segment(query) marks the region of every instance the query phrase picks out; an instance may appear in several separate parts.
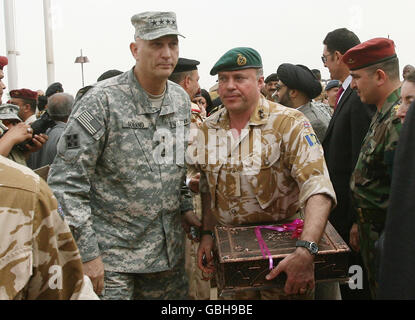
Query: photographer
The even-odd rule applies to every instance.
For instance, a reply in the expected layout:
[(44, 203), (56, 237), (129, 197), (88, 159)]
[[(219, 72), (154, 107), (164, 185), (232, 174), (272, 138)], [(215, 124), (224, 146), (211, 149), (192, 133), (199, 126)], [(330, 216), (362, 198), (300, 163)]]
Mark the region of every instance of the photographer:
[[(8, 158), (22, 165), (26, 165), (26, 161), (31, 153), (35, 152), (41, 149), (48, 139), (46, 135), (42, 134), (33, 136), (33, 129), (28, 125), (24, 124), (20, 118), (18, 117), (19, 107), (11, 104), (5, 104), (0, 106), (0, 119), (2, 123), (0, 134), (0, 155)], [(32, 145), (26, 144), (25, 149), (26, 151), (19, 150), (16, 146), (26, 141), (31, 141)]]
[(41, 118), (52, 123), (47, 126), (52, 127), (46, 131), (49, 139), (43, 148), (37, 152), (32, 154), (28, 162), (29, 167), (34, 170), (52, 164), (57, 154), (57, 145), (61, 137), (72, 110), (74, 99), (71, 95), (64, 93), (56, 93), (48, 99), (48, 107), (47, 116), (46, 114)]

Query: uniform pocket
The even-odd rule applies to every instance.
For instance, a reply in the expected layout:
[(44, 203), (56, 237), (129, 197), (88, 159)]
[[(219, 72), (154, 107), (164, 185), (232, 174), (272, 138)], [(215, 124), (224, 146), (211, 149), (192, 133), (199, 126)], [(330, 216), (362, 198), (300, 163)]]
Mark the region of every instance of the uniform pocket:
[(280, 158), (280, 148), (276, 145), (263, 145), (262, 148), (260, 163), (258, 158), (258, 160), (250, 162), (245, 159), (243, 163), (252, 163), (254, 164), (251, 170), (255, 174), (247, 176), (247, 180), (251, 187), (256, 197), (256, 198), (262, 209), (266, 209), (273, 201), (275, 197), (274, 197), (278, 192), (278, 176), (277, 178), (278, 171), (278, 167), (275, 166)]

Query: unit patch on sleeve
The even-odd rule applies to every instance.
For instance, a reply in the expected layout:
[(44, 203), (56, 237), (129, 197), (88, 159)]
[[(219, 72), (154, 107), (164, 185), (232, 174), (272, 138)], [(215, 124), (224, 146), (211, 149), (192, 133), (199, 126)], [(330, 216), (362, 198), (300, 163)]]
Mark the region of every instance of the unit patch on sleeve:
[(80, 141), (79, 136), (78, 134), (74, 134), (72, 135), (66, 135), (65, 137), (66, 141), (66, 145), (67, 149), (76, 149), (80, 148)]
[(318, 139), (316, 135), (312, 134), (305, 136), (305, 138), (306, 140), (310, 146), (311, 147), (315, 146), (316, 145), (320, 145), (320, 141)]

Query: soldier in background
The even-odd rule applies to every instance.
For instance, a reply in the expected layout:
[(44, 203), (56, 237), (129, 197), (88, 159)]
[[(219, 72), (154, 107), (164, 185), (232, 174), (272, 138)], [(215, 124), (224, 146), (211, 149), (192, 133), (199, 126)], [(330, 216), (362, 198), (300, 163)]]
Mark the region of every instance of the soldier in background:
[[(210, 281), (204, 281), (202, 272), (197, 266), (197, 252), (199, 239), (197, 238), (186, 239), (186, 250), (185, 254), (186, 260), (186, 269), (189, 279), (189, 298), (195, 300), (210, 300)], [(180, 58), (173, 74), (168, 78), (172, 81), (180, 85), (188, 94), (191, 100), (194, 100), (197, 95), (200, 94), (199, 78), (198, 69), (199, 61), (184, 58)], [(192, 194), (194, 212), (199, 222), (202, 218), (200, 194), (198, 192), (198, 183), (201, 176), (194, 170), (189, 169), (187, 173), (187, 183), (191, 190), (193, 190), (192, 186), (195, 185), (196, 193)], [(191, 133), (189, 137), (189, 146), (193, 143), (194, 136), (192, 136), (192, 132), (196, 132), (201, 126), (206, 117), (206, 110), (192, 102), (191, 129)], [(201, 227), (201, 222), (198, 226)]]
[(37, 120), (36, 112), (37, 106), (38, 93), (29, 89), (21, 89), (15, 90), (10, 91), (10, 96), (11, 98), (9, 102), (12, 104), (19, 106), (20, 109), (18, 114), (21, 120), (26, 124), (30, 125)]
[(331, 119), (331, 115), (326, 105), (319, 102), (311, 101), (321, 93), (322, 87), (320, 82), (306, 66), (289, 64), (282, 64), (278, 69), (277, 73), (279, 78), (277, 93), (278, 101), (282, 105), (301, 111), (309, 120), (320, 142), (323, 141), (329, 124)]
[[(267, 277), (269, 281), (285, 271), (288, 278), (284, 289), (266, 290), (259, 292), (247, 292), (235, 294), (234, 299), (309, 299), (313, 297), (314, 282), (314, 254), (318, 252), (317, 245), (324, 231), (329, 213), (336, 200), (325, 163), (322, 149), (311, 126), (307, 125), (308, 121), (301, 112), (266, 100), (259, 92), (264, 82), (262, 59), (258, 52), (250, 48), (236, 48), (229, 51), (219, 60), (211, 71), (211, 75), (219, 75), (219, 93), (225, 107), (204, 122), (198, 136), (197, 145), (203, 152), (199, 155), (195, 153), (189, 155), (194, 165), (201, 173), (200, 189), (202, 194), (203, 226), (201, 242), (198, 254), (199, 268), (210, 274), (214, 271), (212, 252), (214, 243), (213, 232), (215, 225), (237, 226), (246, 224), (287, 223), (301, 216), (299, 210), (303, 207), (305, 215), (304, 230), (295, 252), (282, 261)], [(218, 147), (221, 155), (220, 163), (210, 158), (211, 151), (216, 151)], [(238, 149), (246, 151), (242, 155), (233, 151)], [(224, 128), (227, 135), (218, 137)], [(253, 161), (255, 156), (260, 156), (261, 160)], [(256, 155), (258, 146), (262, 152)], [(228, 140), (232, 140), (232, 145), (228, 145)], [(251, 161), (260, 165), (250, 165)]]
[(265, 80), (264, 94), (266, 98), (270, 101), (275, 102), (275, 100), (273, 98), (274, 93), (276, 92), (279, 79), (277, 74), (276, 73), (272, 73), (274, 74), (269, 75)]
[[(0, 138), (0, 155), (4, 156), (17, 163), (26, 166), (26, 161), (31, 153), (39, 151), (48, 140), (47, 136), (43, 134), (33, 136), (33, 129), (28, 125), (23, 123), (18, 115), (19, 111), (19, 107), (11, 104), (4, 104), (0, 106), (0, 120), (7, 130)], [(17, 148), (17, 145), (30, 141), (32, 145), (26, 143), (24, 148)]]
[(136, 61), (135, 67), (122, 75), (98, 83), (78, 95), (73, 112), (58, 146), (58, 154), (52, 166), (49, 181), (68, 221), (80, 250), (85, 272), (92, 280), (95, 291), (106, 299), (116, 300), (145, 299), (186, 299), (188, 295), (188, 285), (184, 268), (184, 233), (181, 223), (194, 222), (192, 200), (188, 189), (183, 187), (186, 175), (184, 152), (190, 124), (191, 104), (187, 93), (179, 86), (167, 80), (178, 63), (179, 45), (176, 15), (172, 12), (145, 12), (132, 17), (131, 22), (135, 28), (135, 41), (129, 46)]
[(395, 45), (393, 41), (385, 38), (376, 38), (358, 45), (346, 52), (342, 59), (349, 68), (352, 77), (351, 88), (357, 91), (363, 103), (376, 105), (377, 110), (363, 143), (356, 167), (351, 177), (351, 186), (354, 202), (358, 215), (357, 220), (358, 224), (359, 238), (351, 238), (350, 243), (356, 251), (360, 249), (368, 275), (370, 289), (372, 297), (375, 298), (378, 287), (379, 249), (376, 245), (385, 225), (386, 215), (389, 204), (389, 200), (395, 150), (398, 144), (401, 127), (400, 119), (396, 115), (396, 107), (399, 103), (401, 96), (400, 89), (401, 85), (399, 71), (399, 61), (395, 51)]
[(0, 250), (1, 254), (0, 273), (0, 300), (62, 300), (97, 299), (89, 279), (84, 276), (79, 251), (68, 226), (59, 214), (57, 202), (46, 182), (30, 170), (0, 156)]
[(329, 105), (332, 110), (332, 114), (334, 111), (334, 109), (336, 105), (337, 95), (342, 84), (341, 83), (339, 80), (330, 80), (325, 88), (325, 89), (327, 96), (327, 100)]

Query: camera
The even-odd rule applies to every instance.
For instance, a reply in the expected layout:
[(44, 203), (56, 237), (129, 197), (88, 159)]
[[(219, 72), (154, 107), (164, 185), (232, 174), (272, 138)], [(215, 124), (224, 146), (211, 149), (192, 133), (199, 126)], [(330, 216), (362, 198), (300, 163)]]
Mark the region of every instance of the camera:
[[(43, 134), (45, 134), (47, 130), (56, 126), (56, 122), (51, 118), (48, 112), (44, 112), (41, 118), (31, 124), (31, 128), (33, 129), (33, 136)], [(32, 146), (34, 145), (32, 141), (30, 140), (31, 141), (26, 141), (22, 143), (15, 146), (18, 150), (24, 152), (28, 151), (27, 147), (26, 147), (28, 144)]]

